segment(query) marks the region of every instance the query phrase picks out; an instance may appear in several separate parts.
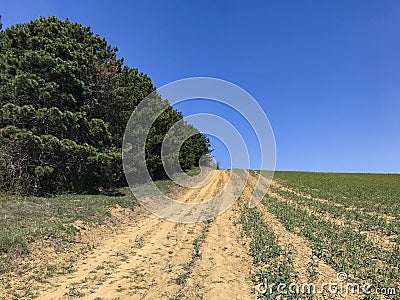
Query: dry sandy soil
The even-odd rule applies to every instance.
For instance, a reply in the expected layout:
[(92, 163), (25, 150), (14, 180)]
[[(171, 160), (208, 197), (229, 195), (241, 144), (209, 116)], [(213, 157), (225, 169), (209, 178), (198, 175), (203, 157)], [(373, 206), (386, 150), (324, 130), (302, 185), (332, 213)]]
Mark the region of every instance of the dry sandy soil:
[[(119, 220), (118, 225), (90, 228), (84, 224), (75, 224), (80, 229), (81, 239), (89, 246), (72, 245), (69, 252), (58, 254), (49, 246), (34, 247), (30, 257), (20, 263), (30, 263), (30, 268), (23, 274), (6, 274), (1, 278), (0, 299), (77, 299), (256, 299), (255, 287), (250, 278), (252, 268), (252, 259), (249, 254), (249, 241), (243, 235), (239, 224), (240, 208), (251, 195), (251, 188), (246, 188), (241, 198), (228, 210), (211, 221), (191, 224), (180, 224), (161, 219), (140, 207), (130, 210), (116, 208), (112, 210), (113, 216)], [(256, 207), (264, 213), (265, 220), (277, 237), (280, 245), (293, 248), (292, 260), (298, 278), (305, 282), (309, 279), (307, 268), (311, 258), (311, 249), (303, 238), (285, 230), (284, 226), (260, 204)], [(215, 195), (224, 187), (229, 177), (228, 171), (218, 171), (211, 181), (201, 189), (179, 192), (181, 201), (186, 202), (198, 202), (206, 200)], [(321, 261), (316, 260), (316, 282), (334, 281), (337, 272)], [(57, 273), (46, 276), (42, 273), (49, 273), (48, 266), (67, 266), (64, 273)], [(249, 179), (249, 186), (254, 185), (255, 177)], [(25, 294), (29, 288), (30, 295)]]

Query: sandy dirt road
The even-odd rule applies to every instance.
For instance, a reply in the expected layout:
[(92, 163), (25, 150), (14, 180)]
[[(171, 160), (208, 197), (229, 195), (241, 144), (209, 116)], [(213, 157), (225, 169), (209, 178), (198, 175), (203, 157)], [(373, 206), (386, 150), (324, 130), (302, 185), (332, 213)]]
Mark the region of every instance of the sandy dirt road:
[[(76, 260), (73, 264), (74, 272), (60, 276), (54, 276), (32, 288), (38, 299), (193, 299), (254, 299), (251, 282), (248, 280), (251, 261), (247, 253), (247, 247), (241, 243), (238, 228), (234, 223), (237, 208), (233, 208), (212, 221), (190, 224), (181, 224), (164, 220), (139, 208), (138, 217), (124, 224), (109, 236), (105, 236), (94, 249)], [(219, 171), (207, 185), (201, 188), (183, 193), (180, 197), (182, 202), (199, 202), (208, 199), (218, 193), (224, 186), (229, 177), (229, 172)], [(196, 255), (196, 245), (201, 248), (201, 255)]]

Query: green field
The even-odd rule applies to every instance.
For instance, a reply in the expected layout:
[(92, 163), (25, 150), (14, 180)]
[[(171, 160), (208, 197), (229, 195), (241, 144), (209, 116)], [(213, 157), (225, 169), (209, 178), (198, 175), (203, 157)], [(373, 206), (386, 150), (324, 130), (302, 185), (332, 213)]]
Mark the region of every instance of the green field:
[(271, 214), (275, 215), (287, 230), (303, 236), (309, 243), (314, 255), (327, 263), (335, 269), (346, 273), (362, 282), (367, 282), (377, 287), (399, 287), (400, 269), (400, 175), (357, 174), (316, 173), (300, 172), (276, 172), (274, 177), (276, 184), (271, 186), (271, 193), (265, 197), (263, 203)]
[(354, 206), (367, 211), (378, 212), (395, 216), (400, 216), (400, 174), (377, 174), (325, 173), (299, 172), (276, 172), (274, 176), (274, 180), (283, 180), (287, 186), (300, 190), (313, 196), (325, 199), (348, 206)]

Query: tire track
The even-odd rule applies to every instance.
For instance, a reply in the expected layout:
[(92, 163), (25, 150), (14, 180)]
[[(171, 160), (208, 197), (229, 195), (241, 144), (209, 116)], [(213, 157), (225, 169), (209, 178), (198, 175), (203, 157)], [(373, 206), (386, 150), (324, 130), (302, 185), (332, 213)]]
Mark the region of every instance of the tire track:
[[(191, 259), (193, 248), (193, 241), (201, 233), (204, 223), (182, 224), (163, 220), (152, 214), (147, 214), (149, 216), (134, 224), (126, 224), (119, 232), (103, 241), (101, 246), (94, 250), (92, 255), (76, 262), (73, 266), (77, 271), (72, 274), (55, 278), (47, 285), (47, 289), (39, 294), (41, 299), (59, 299), (77, 297), (83, 297), (87, 299), (113, 299), (118, 297), (122, 299), (166, 299), (178, 292), (181, 287), (175, 282), (176, 276), (183, 271), (184, 264)], [(217, 172), (215, 177), (206, 185), (202, 188), (190, 190), (180, 197), (184, 202), (198, 202), (217, 193), (220, 181), (226, 179), (221, 172)]]
[[(256, 297), (252, 291), (252, 283), (249, 277), (249, 273), (251, 266), (251, 258), (248, 254), (246, 245), (237, 228), (234, 224), (237, 220), (240, 213), (240, 205), (237, 201), (232, 207), (214, 219), (202, 248), (201, 258), (195, 264), (192, 273), (185, 286), (176, 294), (174, 299), (255, 299)], [(230, 174), (224, 171), (223, 175), (224, 179), (223, 182), (227, 182)]]

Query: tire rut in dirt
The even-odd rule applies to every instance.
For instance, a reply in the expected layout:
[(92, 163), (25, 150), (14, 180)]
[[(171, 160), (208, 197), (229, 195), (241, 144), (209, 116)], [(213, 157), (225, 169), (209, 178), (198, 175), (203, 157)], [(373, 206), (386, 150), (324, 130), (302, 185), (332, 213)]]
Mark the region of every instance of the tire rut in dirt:
[[(204, 223), (184, 224), (175, 223), (163, 220), (150, 214), (138, 223), (125, 225), (117, 234), (106, 239), (98, 248), (94, 249), (91, 255), (82, 260), (78, 260), (74, 265), (76, 272), (68, 275), (55, 278), (50, 282), (50, 286), (39, 295), (44, 299), (59, 299), (77, 296), (83, 296), (87, 299), (94, 299), (98, 297), (105, 299), (112, 299), (116, 297), (123, 299), (146, 299), (167, 298), (177, 292), (180, 287), (175, 281), (177, 275), (184, 271), (183, 267), (186, 262), (190, 260), (193, 250), (193, 241), (201, 233)], [(182, 195), (183, 201), (201, 201), (202, 198), (214, 193), (219, 181), (218, 175), (209, 185), (195, 192), (191, 191), (189, 195)]]

